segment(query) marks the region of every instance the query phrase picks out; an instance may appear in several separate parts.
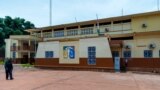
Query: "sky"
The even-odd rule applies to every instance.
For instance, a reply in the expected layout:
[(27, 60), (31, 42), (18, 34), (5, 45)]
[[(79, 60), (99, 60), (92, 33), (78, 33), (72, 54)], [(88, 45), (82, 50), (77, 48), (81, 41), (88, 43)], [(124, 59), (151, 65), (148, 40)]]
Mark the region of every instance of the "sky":
[[(154, 11), (158, 10), (157, 0), (52, 0), (52, 25), (64, 24), (68, 23), (72, 23), (76, 22), (75, 18), (76, 18), (78, 22), (83, 21), (91, 20), (96, 19), (96, 13), (98, 16), (98, 18), (106, 18), (110, 17), (121, 16), (122, 14), (122, 8), (123, 10), (123, 14), (126, 15), (145, 12)], [(49, 0), (0, 0), (0, 17), (3, 18), (6, 16), (10, 16), (13, 18), (18, 17), (23, 18), (34, 23), (36, 27), (42, 27), (49, 26)]]

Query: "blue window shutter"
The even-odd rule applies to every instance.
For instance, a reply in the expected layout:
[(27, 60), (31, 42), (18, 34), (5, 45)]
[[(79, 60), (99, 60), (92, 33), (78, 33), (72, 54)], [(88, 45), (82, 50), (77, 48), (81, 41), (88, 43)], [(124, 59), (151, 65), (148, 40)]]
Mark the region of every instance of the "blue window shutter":
[(96, 48), (94, 47), (88, 47), (88, 64), (92, 65), (96, 64)]
[(144, 50), (144, 56), (145, 58), (149, 58), (153, 57), (153, 51), (151, 50)]

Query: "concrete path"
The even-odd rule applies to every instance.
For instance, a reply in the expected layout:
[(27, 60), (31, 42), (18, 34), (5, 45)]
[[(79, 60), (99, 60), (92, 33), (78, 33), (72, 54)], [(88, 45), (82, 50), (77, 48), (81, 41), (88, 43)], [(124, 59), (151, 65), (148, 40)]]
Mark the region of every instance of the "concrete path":
[(137, 74), (129, 72), (127, 73), (113, 73), (101, 72), (81, 71), (64, 71), (44, 70), (21, 70), (15, 70), (14, 73), (14, 80), (5, 80), (5, 77), (4, 70), (1, 69), (0, 72), (0, 90), (160, 90), (160, 75), (142, 74)]

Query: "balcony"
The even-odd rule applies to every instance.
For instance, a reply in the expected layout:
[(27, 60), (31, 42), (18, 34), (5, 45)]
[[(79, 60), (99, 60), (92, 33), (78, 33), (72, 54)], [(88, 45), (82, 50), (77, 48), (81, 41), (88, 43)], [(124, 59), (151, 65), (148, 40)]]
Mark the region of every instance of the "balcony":
[(20, 46), (11, 46), (11, 51), (18, 51), (16, 52), (21, 51), (35, 51), (35, 47), (33, 46), (22, 46), (24, 47)]
[(43, 33), (43, 37), (45, 38), (49, 38), (52, 37), (52, 32), (45, 32), (47, 33)]
[(111, 31), (124, 31), (131, 30), (131, 23), (122, 23), (124, 24), (120, 23), (122, 24), (113, 24), (113, 30)]

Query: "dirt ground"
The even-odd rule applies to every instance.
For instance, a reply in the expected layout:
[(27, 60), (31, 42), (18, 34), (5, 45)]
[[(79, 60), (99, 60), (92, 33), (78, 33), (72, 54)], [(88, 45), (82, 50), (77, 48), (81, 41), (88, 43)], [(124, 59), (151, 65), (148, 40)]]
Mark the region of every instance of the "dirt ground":
[(57, 70), (59, 71), (53, 70), (40, 70), (42, 69), (34, 70), (14, 70), (14, 80), (5, 80), (5, 74), (3, 69), (1, 67), (0, 74), (0, 90), (160, 90), (160, 75), (146, 74), (138, 74), (129, 72), (125, 73), (115, 73), (103, 72), (83, 71), (67, 71)]

